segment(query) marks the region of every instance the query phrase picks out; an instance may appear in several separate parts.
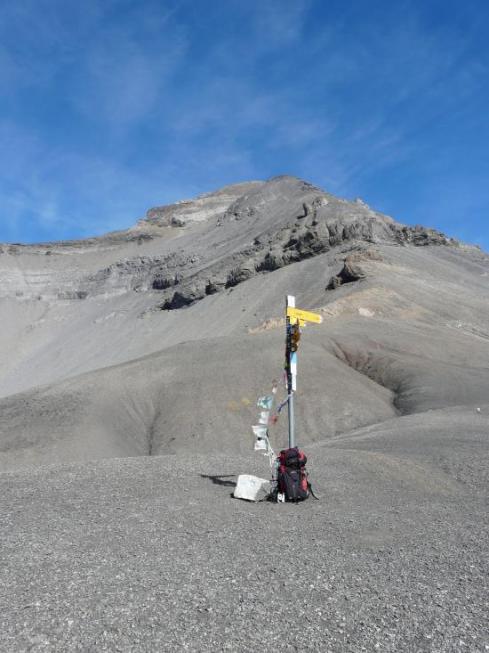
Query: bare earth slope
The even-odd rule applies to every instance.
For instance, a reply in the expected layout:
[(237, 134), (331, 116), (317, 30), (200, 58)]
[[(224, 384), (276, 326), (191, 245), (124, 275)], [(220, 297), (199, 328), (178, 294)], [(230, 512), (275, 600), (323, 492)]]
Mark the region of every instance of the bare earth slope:
[[(284, 650), (339, 651), (487, 651), (487, 516), (489, 377), (489, 258), (484, 253), (424, 227), (406, 227), (358, 202), (342, 201), (294, 177), (234, 185), (176, 205), (151, 209), (132, 229), (85, 241), (0, 247), (0, 505), (2, 560), (0, 575), (0, 650), (267, 651), (281, 644)], [(251, 424), (257, 419), (256, 397), (269, 391), (273, 379), (282, 378), (284, 294), (296, 294), (298, 305), (323, 313), (323, 324), (304, 329), (299, 351), (297, 426), (321, 500), (297, 506), (249, 505), (229, 499), (237, 473), (269, 474), (265, 461), (252, 450)], [(287, 444), (285, 416), (270, 431), (277, 449)]]

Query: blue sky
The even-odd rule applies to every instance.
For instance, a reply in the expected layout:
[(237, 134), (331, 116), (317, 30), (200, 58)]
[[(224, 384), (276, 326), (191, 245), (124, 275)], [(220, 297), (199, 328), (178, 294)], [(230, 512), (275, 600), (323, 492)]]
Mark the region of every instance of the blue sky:
[(489, 249), (489, 2), (485, 0), (370, 0), (136, 0), (18, 0), (0, 3), (0, 241), (35, 241), (93, 235), (132, 225), (150, 206), (173, 202), (235, 182), (287, 174), (300, 176), (343, 198), (359, 197), (402, 222), (428, 225)]

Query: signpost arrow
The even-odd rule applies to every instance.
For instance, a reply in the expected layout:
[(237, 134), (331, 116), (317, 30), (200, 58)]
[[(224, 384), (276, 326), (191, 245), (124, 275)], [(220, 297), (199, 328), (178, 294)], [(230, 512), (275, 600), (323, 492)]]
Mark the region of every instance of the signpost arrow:
[(291, 320), (297, 320), (303, 322), (322, 323), (322, 316), (316, 313), (311, 312), (300, 309), (287, 305), (286, 311), (286, 315), (291, 321), (291, 323), (296, 323)]

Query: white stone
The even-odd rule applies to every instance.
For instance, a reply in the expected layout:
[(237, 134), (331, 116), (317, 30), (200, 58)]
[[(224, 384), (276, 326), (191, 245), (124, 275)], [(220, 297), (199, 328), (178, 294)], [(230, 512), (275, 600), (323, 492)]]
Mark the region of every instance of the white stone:
[(266, 496), (266, 495), (270, 490), (270, 482), (264, 479), (251, 475), (243, 474), (238, 476), (236, 486), (234, 492), (234, 497), (237, 498), (252, 501), (258, 501)]
[(361, 316), (366, 317), (374, 317), (375, 315), (374, 311), (364, 307), (359, 307), (358, 310), (358, 312)]

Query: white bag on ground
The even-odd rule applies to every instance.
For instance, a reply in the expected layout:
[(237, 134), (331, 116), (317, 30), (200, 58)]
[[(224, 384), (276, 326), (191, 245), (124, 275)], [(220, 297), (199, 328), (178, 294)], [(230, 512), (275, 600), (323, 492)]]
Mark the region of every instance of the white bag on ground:
[(264, 498), (270, 491), (270, 482), (266, 480), (252, 475), (244, 474), (238, 476), (236, 486), (234, 492), (234, 497), (237, 498), (252, 501), (258, 501)]

